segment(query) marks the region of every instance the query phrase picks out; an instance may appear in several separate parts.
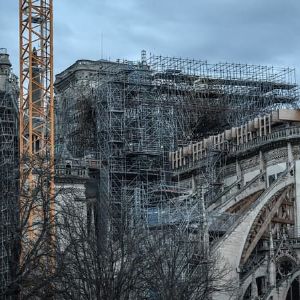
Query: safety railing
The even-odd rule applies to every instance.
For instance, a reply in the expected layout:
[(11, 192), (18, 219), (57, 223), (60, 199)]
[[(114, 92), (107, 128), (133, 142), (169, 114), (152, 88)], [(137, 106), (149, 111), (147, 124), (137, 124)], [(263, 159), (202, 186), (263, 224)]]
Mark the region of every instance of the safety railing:
[[(265, 172), (264, 172), (262, 173), (261, 173), (256, 176), (251, 180), (244, 186), (235, 193), (228, 196), (230, 197), (223, 199), (222, 200), (222, 195), (220, 199), (220, 195), (215, 201), (214, 200), (211, 204), (218, 202), (219, 202), (218, 204), (213, 207), (213, 209), (220, 209), (225, 206), (239, 195), (247, 190), (247, 189), (252, 188), (253, 188), (253, 184), (255, 183), (262, 178), (265, 174)], [(234, 185), (236, 185), (241, 181), (239, 181)]]

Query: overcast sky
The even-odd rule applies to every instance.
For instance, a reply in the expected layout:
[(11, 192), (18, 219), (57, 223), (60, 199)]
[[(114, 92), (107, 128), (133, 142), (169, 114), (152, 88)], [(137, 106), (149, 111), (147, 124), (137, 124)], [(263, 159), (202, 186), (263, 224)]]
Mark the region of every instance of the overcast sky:
[[(214, 63), (222, 61), (295, 67), (297, 71), (298, 83), (300, 78), (300, 0), (145, 0), (54, 0), (55, 56), (55, 73), (62, 71), (78, 59), (101, 59), (101, 34), (103, 38), (103, 58), (138, 60), (142, 49), (155, 54), (207, 60)], [(0, 47), (8, 48), (16, 73), (18, 73), (18, 0), (0, 0)]]

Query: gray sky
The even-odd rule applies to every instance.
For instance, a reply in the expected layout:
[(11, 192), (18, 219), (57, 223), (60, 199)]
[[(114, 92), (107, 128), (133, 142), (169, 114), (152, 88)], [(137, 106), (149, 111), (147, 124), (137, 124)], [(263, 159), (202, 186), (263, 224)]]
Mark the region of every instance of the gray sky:
[[(121, 58), (136, 60), (140, 58), (142, 48), (154, 54), (207, 60), (212, 63), (222, 61), (296, 67), (298, 80), (300, 77), (300, 0), (141, 0), (54, 0), (55, 32), (55, 73), (62, 71), (78, 59), (101, 59), (101, 35), (103, 35), (103, 51), (104, 57), (114, 59)], [(8, 48), (15, 70), (18, 74), (18, 0), (0, 0), (0, 47)]]

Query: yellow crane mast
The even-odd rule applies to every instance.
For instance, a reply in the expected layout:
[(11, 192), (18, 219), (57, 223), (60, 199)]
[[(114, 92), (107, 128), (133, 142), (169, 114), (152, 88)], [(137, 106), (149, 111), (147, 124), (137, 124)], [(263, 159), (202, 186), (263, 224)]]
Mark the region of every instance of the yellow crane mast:
[[(37, 185), (37, 174), (44, 170), (48, 174), (46, 182), (42, 182), (42, 189), (41, 194), (46, 195), (49, 205), (47, 206), (48, 222), (54, 225), (54, 115), (53, 62), (53, 0), (19, 0), (19, 15), (20, 63), (20, 88), (19, 121), (20, 185), (20, 207), (24, 206), (24, 202), (30, 201), (30, 193)], [(35, 220), (41, 218), (40, 212), (36, 205), (32, 205), (29, 212), (28, 225), (29, 229), (35, 222)], [(54, 243), (54, 232), (52, 228), (49, 238), (51, 238), (50, 245)], [(34, 238), (35, 228), (28, 233), (29, 240)], [(29, 194), (29, 197), (24, 197), (24, 194)]]

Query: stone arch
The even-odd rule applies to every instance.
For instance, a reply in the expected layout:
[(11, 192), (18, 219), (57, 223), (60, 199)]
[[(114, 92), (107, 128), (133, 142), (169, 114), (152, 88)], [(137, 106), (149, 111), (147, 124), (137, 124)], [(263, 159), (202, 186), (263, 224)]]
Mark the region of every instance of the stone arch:
[[(255, 278), (264, 277), (265, 277), (268, 271), (267, 265), (267, 261), (263, 260), (265, 261), (262, 261), (254, 272), (254, 274)], [(250, 287), (252, 282), (252, 277), (253, 273), (249, 273), (247, 277), (243, 278), (242, 282), (240, 287), (242, 291), (243, 291), (241, 295), (243, 296), (244, 295), (246, 291), (250, 284)]]
[(292, 197), (292, 186), (291, 185), (284, 187), (271, 197), (269, 199), (257, 214), (251, 225), (251, 227), (248, 233), (243, 249), (241, 257), (241, 264), (244, 264), (248, 259), (252, 252), (272, 221), (272, 217), (273, 218), (285, 199), (288, 199)]
[(296, 300), (300, 299), (300, 275), (293, 280), (289, 289), (286, 296), (285, 300)]
[[(297, 268), (293, 273), (288, 276), (283, 280), (280, 283), (276, 288), (274, 288), (270, 294), (270, 297), (276, 295), (275, 299), (289, 300), (291, 299), (287, 299), (287, 296), (290, 288), (295, 279), (298, 279), (296, 278), (300, 277), (300, 268)], [(279, 291), (279, 294), (277, 294), (277, 291)], [(272, 298), (267, 298), (270, 299)]]
[(258, 296), (261, 296), (266, 292), (267, 284), (268, 279), (266, 275), (264, 276), (260, 276), (256, 278), (257, 289), (258, 291)]
[[(258, 276), (255, 278), (257, 290), (257, 294), (259, 298), (260, 297), (263, 296), (265, 292), (266, 284), (267, 279), (265, 275), (264, 276), (262, 275), (263, 276)], [(242, 297), (242, 300), (248, 300), (253, 299), (252, 294), (252, 286), (253, 282), (250, 282), (247, 288), (246, 288), (244, 293)]]
[[(259, 203), (254, 207), (249, 209), (245, 216), (235, 225), (235, 227), (230, 229), (220, 241), (216, 243), (215, 248), (221, 250), (223, 256), (227, 256), (227, 251), (230, 257), (232, 257), (232, 253), (236, 253), (235, 258), (235, 262), (238, 258), (239, 260), (235, 265), (235, 268), (238, 268), (240, 264), (240, 260), (246, 241), (252, 226), (256, 218), (260, 212), (263, 208), (276, 193), (289, 186), (293, 184), (294, 178), (289, 177), (280, 182), (275, 186), (271, 188), (258, 199)], [(235, 243), (234, 240), (238, 240), (238, 243)]]
[(250, 300), (251, 298), (251, 291), (252, 283), (250, 283), (245, 291), (243, 295), (242, 300)]
[(278, 288), (280, 292), (278, 299), (288, 300), (287, 297), (289, 290), (292, 285), (292, 284), (296, 278), (300, 277), (300, 268), (299, 268), (295, 270), (291, 275), (286, 277), (286, 279), (282, 281), (278, 287)]
[[(214, 246), (218, 251), (223, 259), (219, 263), (221, 267), (225, 267), (229, 269), (228, 278), (238, 283), (239, 281), (239, 273), (241, 260), (243, 251), (252, 226), (260, 212), (269, 202), (274, 197), (288, 188), (293, 187), (295, 178), (286, 172), (271, 186), (263, 193), (252, 207), (247, 211), (245, 215), (240, 218)], [(231, 254), (235, 253), (235, 255)], [(223, 299), (227, 299), (226, 297)]]
[(65, 170), (66, 175), (71, 175), (72, 169), (71, 171), (72, 167), (70, 163), (67, 163), (65, 167), (66, 171)]

